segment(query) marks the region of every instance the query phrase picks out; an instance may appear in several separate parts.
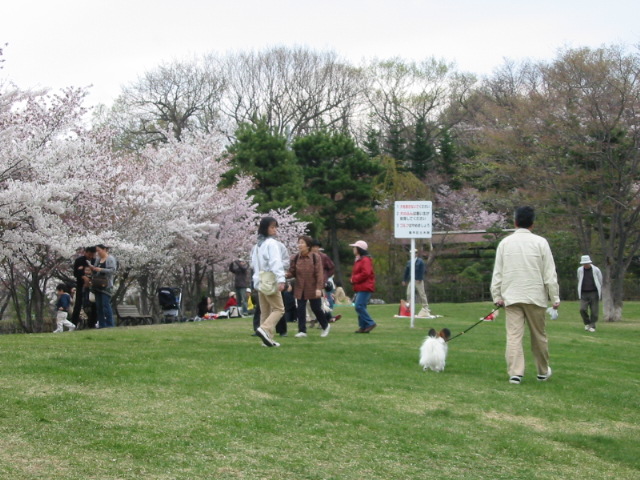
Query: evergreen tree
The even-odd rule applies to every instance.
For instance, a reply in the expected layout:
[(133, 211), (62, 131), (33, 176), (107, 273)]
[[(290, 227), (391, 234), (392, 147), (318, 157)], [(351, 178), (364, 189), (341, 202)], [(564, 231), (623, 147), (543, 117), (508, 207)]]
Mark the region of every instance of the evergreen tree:
[(382, 152), (380, 146), (380, 131), (376, 129), (371, 125), (370, 125), (366, 132), (366, 138), (363, 143), (364, 151), (372, 158), (380, 156)]
[(449, 184), (452, 188), (457, 189), (461, 187), (460, 179), (456, 177), (458, 171), (456, 163), (456, 155), (457, 157), (455, 146), (449, 130), (443, 130), (439, 144), (440, 151), (439, 166), (438, 170), (450, 179)]
[(410, 171), (418, 178), (423, 179), (431, 168), (435, 150), (428, 137), (425, 119), (421, 116), (417, 121), (415, 127), (415, 132), (413, 146), (411, 153), (411, 166)]
[(256, 183), (254, 188), (248, 192), (254, 199), (258, 205), (257, 210), (263, 214), (273, 209), (285, 208), (291, 206), (294, 212), (298, 212), (306, 206), (305, 197), (303, 191), (303, 179), (302, 168), (297, 162), (294, 154), (287, 146), (287, 140), (285, 136), (275, 133), (267, 124), (264, 119), (254, 123), (241, 124), (236, 132), (236, 141), (228, 148), (228, 152), (232, 157), (231, 161), (233, 168), (225, 174), (222, 186), (233, 184), (237, 175), (241, 173), (247, 174), (255, 178)]
[(339, 260), (339, 243), (338, 232), (345, 230), (363, 232), (374, 226), (377, 220), (372, 182), (373, 178), (380, 173), (380, 167), (377, 161), (369, 157), (362, 149), (358, 148), (350, 137), (343, 133), (320, 131), (294, 140), (293, 148), (304, 173), (306, 195), (312, 220), (319, 228), (327, 233), (332, 249), (332, 255), (337, 269), (336, 274), (340, 279)]
[(401, 112), (400, 113), (397, 108), (394, 111), (393, 120), (389, 126), (388, 135), (385, 144), (384, 151), (396, 160), (401, 168), (405, 168), (406, 152), (406, 140), (403, 135), (404, 131), (404, 124)]

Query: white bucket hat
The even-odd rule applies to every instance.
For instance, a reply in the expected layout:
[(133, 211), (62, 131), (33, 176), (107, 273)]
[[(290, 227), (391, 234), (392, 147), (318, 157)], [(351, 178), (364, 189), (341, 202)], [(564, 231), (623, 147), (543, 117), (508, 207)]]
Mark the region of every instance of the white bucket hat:
[(582, 265), (587, 264), (592, 264), (592, 262), (589, 255), (583, 255), (581, 258), (580, 264)]

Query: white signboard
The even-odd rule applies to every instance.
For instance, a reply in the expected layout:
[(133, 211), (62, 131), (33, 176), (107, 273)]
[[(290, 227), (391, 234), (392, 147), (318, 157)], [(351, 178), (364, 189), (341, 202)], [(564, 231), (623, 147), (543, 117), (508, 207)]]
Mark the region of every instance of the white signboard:
[(432, 201), (395, 201), (395, 238), (415, 239), (432, 238)]

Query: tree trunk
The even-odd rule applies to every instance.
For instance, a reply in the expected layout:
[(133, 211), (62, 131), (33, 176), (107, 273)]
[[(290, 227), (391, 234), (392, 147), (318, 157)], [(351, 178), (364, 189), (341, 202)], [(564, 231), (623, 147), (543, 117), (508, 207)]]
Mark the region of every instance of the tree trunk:
[(614, 322), (622, 320), (623, 300), (623, 283), (624, 275), (615, 278), (610, 267), (605, 267), (602, 291), (603, 309), (603, 320), (607, 322)]

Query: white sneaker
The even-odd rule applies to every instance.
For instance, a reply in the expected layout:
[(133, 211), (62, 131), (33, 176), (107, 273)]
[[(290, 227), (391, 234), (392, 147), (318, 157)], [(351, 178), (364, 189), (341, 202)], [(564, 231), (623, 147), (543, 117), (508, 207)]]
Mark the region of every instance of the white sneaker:
[(300, 332), (298, 333), (293, 337), (298, 338), (302, 338), (307, 337), (307, 334), (304, 332)]
[(590, 325), (586, 324), (588, 325), (585, 325), (584, 329), (586, 330), (584, 331), (589, 331), (590, 327), (591, 329)]
[(329, 323), (326, 328), (327, 329), (322, 330), (321, 337), (327, 337), (331, 328), (331, 326)]
[(548, 371), (546, 375), (537, 375), (537, 379), (540, 381), (544, 381), (548, 380), (551, 376), (552, 374), (552, 370), (550, 366), (548, 367)]
[(70, 326), (69, 329), (70, 332), (75, 330), (76, 328), (76, 326)]
[(56, 329), (51, 333), (62, 333), (63, 331), (62, 329), (58, 328)]
[(258, 327), (255, 332), (257, 336), (261, 338), (264, 344), (268, 347), (280, 346), (280, 344), (272, 340), (270, 336), (262, 327)]
[(588, 330), (588, 332), (592, 332), (592, 333), (596, 331), (596, 329), (592, 327), (589, 327)]

